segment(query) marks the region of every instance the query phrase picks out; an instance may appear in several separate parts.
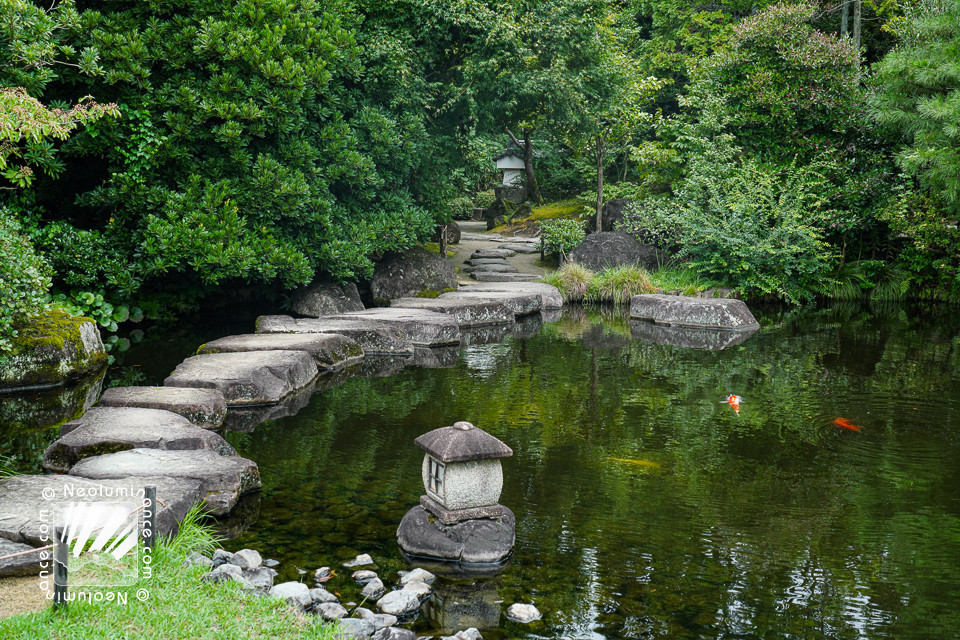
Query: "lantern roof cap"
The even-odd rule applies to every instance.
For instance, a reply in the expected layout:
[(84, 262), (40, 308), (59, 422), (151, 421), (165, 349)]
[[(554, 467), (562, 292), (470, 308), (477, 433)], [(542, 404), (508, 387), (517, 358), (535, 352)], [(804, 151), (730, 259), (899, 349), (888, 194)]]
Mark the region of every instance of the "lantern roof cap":
[(465, 421), (459, 421), (453, 425), (436, 429), (422, 435), (415, 439), (415, 444), (440, 462), (461, 462), (486, 459), (494, 459), (512, 456), (513, 452), (511, 448), (497, 438)]

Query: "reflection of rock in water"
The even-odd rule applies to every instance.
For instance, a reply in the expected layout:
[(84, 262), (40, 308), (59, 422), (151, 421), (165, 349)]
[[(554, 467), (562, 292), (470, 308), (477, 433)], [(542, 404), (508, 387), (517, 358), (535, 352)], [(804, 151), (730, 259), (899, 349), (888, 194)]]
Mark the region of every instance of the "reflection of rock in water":
[(557, 322), (561, 319), (563, 312), (561, 309), (549, 309), (547, 310), (541, 310), (541, 316), (542, 322), (552, 323)]
[(591, 324), (589, 328), (585, 329), (580, 335), (581, 342), (587, 347), (592, 349), (609, 350), (615, 350), (623, 348), (629, 345), (632, 337), (621, 334), (605, 331), (604, 325)]
[(539, 312), (518, 317), (515, 324), (509, 326), (509, 331), (508, 335), (513, 338), (522, 339), (532, 338), (540, 332), (543, 323), (542, 314)]
[(14, 393), (0, 393), (0, 434), (5, 442), (17, 435), (39, 431), (58, 426), (81, 415), (94, 404), (100, 395), (104, 378), (104, 371), (100, 375), (79, 380), (76, 385)]
[(434, 635), (449, 635), (461, 630), (473, 627), (481, 631), (498, 628), (501, 615), (501, 606), (497, 589), (499, 583), (499, 579), (487, 579), (468, 582), (456, 582), (440, 579), (434, 585), (434, 590), (431, 596), (423, 606), (422, 612), (431, 627), (430, 632)]
[(461, 346), (484, 345), (497, 343), (501, 342), (508, 337), (509, 333), (510, 325), (496, 325), (461, 329)]
[(415, 347), (414, 355), (410, 364), (424, 368), (451, 368), (455, 366), (459, 357), (460, 347), (458, 346), (432, 348), (426, 347)]
[(295, 393), (285, 397), (277, 404), (273, 405), (243, 408), (229, 407), (222, 427), (227, 431), (242, 432), (246, 433), (251, 432), (261, 423), (266, 420), (275, 419), (294, 415), (307, 405), (314, 392), (321, 388), (326, 388), (335, 377), (339, 378), (342, 372), (328, 376), (321, 376), (313, 382)]
[(260, 490), (241, 496), (232, 511), (227, 515), (213, 521), (215, 535), (221, 538), (230, 539), (238, 537), (256, 523), (259, 517), (261, 494)]
[(388, 377), (398, 372), (405, 367), (413, 364), (413, 358), (409, 356), (366, 355), (364, 359), (356, 373), (357, 376), (365, 378), (380, 377)]
[(685, 348), (703, 349), (717, 351), (733, 346), (741, 344), (754, 334), (756, 330), (746, 331), (736, 331), (701, 329), (660, 325), (645, 321), (631, 320), (630, 325), (631, 335), (636, 338), (659, 344), (670, 345)]

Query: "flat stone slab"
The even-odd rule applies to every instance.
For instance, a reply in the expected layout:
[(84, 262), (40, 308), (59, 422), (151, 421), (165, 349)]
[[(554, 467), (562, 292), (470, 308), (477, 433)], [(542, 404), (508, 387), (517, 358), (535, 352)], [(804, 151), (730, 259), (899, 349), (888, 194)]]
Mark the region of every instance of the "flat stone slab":
[[(49, 564), (53, 552), (47, 551), (28, 554), (0, 561), (0, 578), (7, 577), (38, 576), (41, 569), (41, 559)], [(0, 557), (32, 551), (35, 547), (23, 543), (13, 542), (4, 538), (0, 538)]]
[(631, 337), (659, 344), (688, 348), (718, 351), (741, 344), (751, 337), (757, 330), (732, 331), (728, 330), (659, 325), (649, 321), (641, 320), (630, 320), (630, 327)]
[(488, 233), (462, 232), (461, 237), (461, 241), (497, 241), (502, 238), (501, 234), (495, 233)]
[(72, 502), (133, 502), (139, 505), (143, 499), (143, 489), (146, 484), (155, 484), (160, 508), (157, 515), (157, 533), (162, 536), (176, 533), (179, 523), (190, 508), (201, 500), (199, 482), (193, 479), (162, 476), (95, 481), (73, 476), (55, 475), (33, 475), (0, 479), (0, 537), (36, 547), (50, 544), (52, 520)]
[(471, 266), (478, 266), (486, 264), (493, 264), (504, 265), (511, 264), (504, 258), (474, 258), (465, 261), (464, 264)]
[(750, 331), (759, 329), (760, 325), (744, 303), (740, 300), (719, 298), (707, 299), (659, 294), (645, 294), (632, 297), (629, 316), (633, 319), (646, 320), (661, 324), (702, 328), (723, 329), (737, 331)]
[(221, 456), (209, 450), (187, 451), (175, 451), (138, 448), (126, 451), (83, 459), (70, 470), (70, 475), (96, 480), (165, 476), (193, 479), (199, 482), (205, 509), (214, 516), (225, 516), (233, 509), (241, 495), (261, 489), (261, 482), (258, 467), (253, 461), (237, 456)]
[(334, 370), (360, 362), (363, 357), (363, 351), (357, 342), (343, 335), (333, 334), (259, 333), (261, 334), (246, 334), (224, 337), (202, 345), (198, 350), (197, 354), (281, 350), (304, 351), (311, 354), (319, 370)]
[(525, 242), (521, 243), (513, 242), (500, 244), (499, 248), (515, 251), (517, 253), (529, 254), (540, 253), (539, 240), (535, 242)]
[(365, 355), (400, 355), (413, 356), (414, 346), (409, 335), (399, 327), (361, 318), (345, 320), (328, 317), (317, 319), (294, 319), (288, 315), (259, 316), (256, 322), (256, 331), (263, 334), (276, 333), (300, 333), (339, 334), (347, 336), (359, 344)]
[(164, 382), (164, 386), (177, 387), (212, 388), (222, 392), (229, 406), (275, 404), (287, 395), (309, 384), (318, 374), (318, 368), (312, 356), (304, 351), (280, 350), (225, 353), (211, 353), (193, 356), (184, 360)]
[(105, 390), (98, 403), (98, 407), (132, 407), (160, 409), (181, 415), (194, 424), (205, 429), (215, 429), (220, 427), (227, 413), (226, 401), (221, 391), (210, 389), (137, 386), (133, 387), (116, 387)]
[(478, 266), (471, 266), (463, 267), (463, 271), (467, 273), (489, 272), (492, 273), (518, 273), (519, 271), (516, 267), (508, 263), (506, 264), (482, 264)]
[[(491, 297), (478, 299), (469, 297), (453, 298), (444, 298), (445, 294), (435, 298), (400, 298), (391, 301), (391, 310), (400, 308), (407, 309), (426, 310), (442, 314), (452, 319), (460, 327), (470, 327), (501, 324), (509, 324), (514, 322), (514, 313), (508, 305)], [(461, 342), (459, 331), (457, 337), (457, 343)]]
[(516, 255), (516, 252), (508, 249), (498, 248), (482, 248), (477, 250), (471, 255), (471, 259), (486, 258), (507, 258)]
[(473, 279), (482, 282), (533, 282), (542, 280), (542, 276), (534, 274), (522, 273), (498, 273), (481, 271), (470, 274)]
[(220, 455), (237, 455), (232, 446), (216, 433), (196, 426), (180, 415), (157, 409), (109, 407), (94, 407), (80, 418), (65, 424), (61, 427), (61, 436), (48, 447), (44, 454), (43, 467), (49, 472), (66, 473), (83, 458), (137, 448), (181, 450), (209, 449)]
[[(429, 307), (396, 306), (391, 300), (391, 306), (376, 308), (325, 318), (325, 320), (344, 321), (369, 322), (400, 329), (406, 333), (409, 339), (414, 345), (431, 347), (458, 344), (460, 339), (460, 333), (458, 323), (447, 315), (431, 311)], [(399, 298), (405, 300), (430, 300), (430, 298)]]
[(502, 282), (494, 283), (487, 283), (463, 286), (456, 293), (472, 293), (521, 294), (534, 294), (539, 296), (541, 300), (541, 310), (557, 310), (562, 308), (563, 300), (560, 291), (555, 287), (546, 283), (524, 282)]
[(444, 301), (461, 301), (465, 300), (474, 302), (491, 301), (503, 304), (516, 316), (523, 316), (541, 311), (542, 305), (542, 297), (535, 293), (511, 292), (482, 292), (466, 290), (460, 290), (443, 294), (436, 299)]

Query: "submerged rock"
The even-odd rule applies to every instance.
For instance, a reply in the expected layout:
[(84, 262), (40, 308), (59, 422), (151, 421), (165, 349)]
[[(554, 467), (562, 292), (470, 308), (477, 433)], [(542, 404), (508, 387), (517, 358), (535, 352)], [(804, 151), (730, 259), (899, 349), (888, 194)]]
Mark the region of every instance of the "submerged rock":
[(506, 610), (506, 615), (507, 619), (515, 622), (526, 623), (530, 623), (539, 619), (541, 615), (538, 609), (534, 606), (530, 604), (513, 604)]
[(95, 323), (89, 318), (76, 318), (60, 310), (44, 311), (19, 330), (19, 335), (13, 339), (13, 354), (0, 360), (0, 389), (41, 388), (57, 386), (104, 369), (108, 363), (108, 358)]
[(131, 387), (116, 387), (105, 390), (98, 403), (98, 407), (133, 407), (165, 410), (182, 416), (195, 425), (208, 429), (218, 429), (223, 422), (227, 412), (226, 402), (222, 393), (214, 389), (135, 386)]

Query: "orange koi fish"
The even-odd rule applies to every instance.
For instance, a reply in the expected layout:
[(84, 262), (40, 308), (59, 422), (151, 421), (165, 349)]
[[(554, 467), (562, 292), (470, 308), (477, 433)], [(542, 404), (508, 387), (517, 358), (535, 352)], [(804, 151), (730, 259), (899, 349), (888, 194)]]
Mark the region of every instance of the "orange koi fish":
[(742, 401), (741, 397), (737, 395), (729, 395), (726, 400), (735, 411), (738, 415), (740, 411), (740, 405)]
[(841, 417), (833, 420), (833, 424), (852, 431), (859, 432), (861, 431), (861, 426), (854, 424), (850, 422), (846, 419)]

